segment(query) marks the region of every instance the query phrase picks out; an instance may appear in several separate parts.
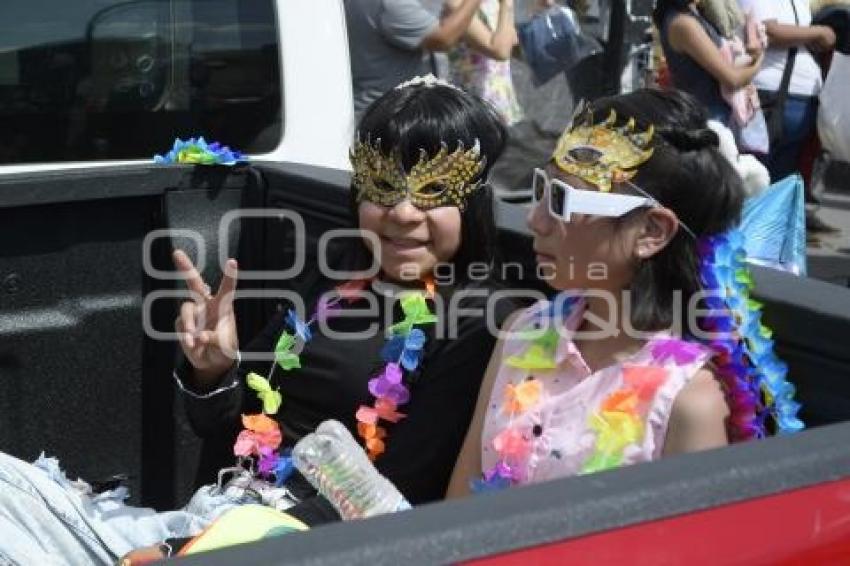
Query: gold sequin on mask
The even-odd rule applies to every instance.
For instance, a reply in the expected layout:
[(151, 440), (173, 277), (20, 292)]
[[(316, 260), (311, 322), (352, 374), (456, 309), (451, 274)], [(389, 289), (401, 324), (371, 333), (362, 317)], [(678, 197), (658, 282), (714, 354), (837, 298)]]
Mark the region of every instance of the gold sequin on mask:
[(613, 109), (606, 121), (596, 124), (592, 124), (592, 114), (587, 110), (578, 112), (584, 115), (562, 134), (552, 155), (552, 159), (559, 169), (596, 186), (601, 192), (611, 192), (612, 184), (629, 180), (637, 173), (636, 168), (648, 160), (653, 155), (653, 149), (649, 146), (654, 134), (653, 126), (642, 132), (635, 131), (635, 121), (631, 117), (623, 127), (616, 127), (617, 116)]
[(475, 181), (484, 169), (487, 158), (481, 155), (479, 141), (468, 151), (459, 141), (457, 149), (450, 153), (446, 144), (441, 142), (441, 148), (435, 156), (429, 157), (426, 151), (421, 150), (418, 162), (406, 173), (397, 149), (386, 156), (380, 152), (381, 140), (377, 140), (374, 146), (368, 139), (364, 141), (357, 140), (350, 152), (350, 158), (353, 168), (353, 186), (358, 191), (357, 202), (365, 200), (383, 206), (393, 206), (407, 198), (417, 208), (425, 210), (443, 206), (455, 206), (463, 210), (470, 194), (483, 185), (480, 180)]

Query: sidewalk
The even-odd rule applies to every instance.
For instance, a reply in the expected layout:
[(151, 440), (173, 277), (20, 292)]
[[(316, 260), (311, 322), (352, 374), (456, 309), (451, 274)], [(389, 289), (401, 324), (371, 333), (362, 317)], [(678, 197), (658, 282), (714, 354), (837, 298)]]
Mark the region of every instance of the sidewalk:
[(845, 165), (832, 168), (827, 180), (827, 190), (823, 198), (823, 205), (818, 212), (818, 216), (825, 222), (841, 230), (838, 234), (811, 234), (807, 250), (808, 276), (844, 286), (850, 288), (850, 166)]

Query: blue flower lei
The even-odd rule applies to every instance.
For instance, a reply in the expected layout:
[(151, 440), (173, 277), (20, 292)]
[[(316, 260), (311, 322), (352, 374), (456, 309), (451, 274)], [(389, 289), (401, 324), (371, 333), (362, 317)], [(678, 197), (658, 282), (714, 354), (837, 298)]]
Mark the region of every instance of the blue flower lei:
[(700, 320), (701, 330), (712, 333), (712, 337), (705, 342), (717, 353), (714, 358), (718, 376), (724, 386), (731, 413), (729, 431), (732, 442), (768, 436), (768, 420), (777, 434), (787, 434), (801, 431), (805, 426), (797, 416), (801, 405), (794, 400), (795, 388), (786, 378), (788, 366), (776, 356), (773, 348), (772, 331), (761, 323), (761, 310), (763, 305), (749, 297), (754, 284), (745, 260), (744, 237), (740, 230), (734, 229), (723, 234), (702, 237), (697, 244), (700, 258), (699, 275), (704, 289), (711, 292), (705, 303), (711, 312)]

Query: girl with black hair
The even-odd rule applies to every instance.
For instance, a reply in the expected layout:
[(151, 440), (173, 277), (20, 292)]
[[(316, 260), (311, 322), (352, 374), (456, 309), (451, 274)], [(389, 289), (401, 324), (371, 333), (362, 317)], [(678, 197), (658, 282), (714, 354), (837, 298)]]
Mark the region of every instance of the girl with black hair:
[[(809, 1), (799, 0), (741, 0), (742, 8), (752, 11), (754, 18), (764, 23), (769, 46), (765, 53), (765, 62), (753, 79), (763, 106), (773, 112), (782, 112), (780, 135), (774, 134), (769, 153), (764, 159), (772, 181), (776, 182), (801, 169), (800, 158), (807, 140), (816, 130), (818, 97), (823, 85), (822, 73), (816, 54), (831, 52), (835, 45), (836, 36), (832, 28), (824, 25), (812, 25), (812, 14)], [(810, 183), (806, 182), (806, 199), (812, 199)], [(782, 104), (778, 103), (783, 87), (785, 100)], [(788, 65), (788, 83), (783, 82)]]
[(603, 470), (680, 453), (722, 446), (732, 442), (801, 429), (792, 387), (784, 378), (785, 366), (773, 354), (768, 330), (760, 324), (758, 306), (747, 297), (751, 284), (735, 232), (744, 194), (741, 180), (717, 149), (718, 137), (706, 127), (705, 113), (691, 96), (675, 91), (642, 90), (597, 101), (564, 132), (546, 169), (535, 171), (535, 203), (527, 219), (534, 234), (534, 248), (548, 284), (559, 292), (551, 301), (539, 303), (511, 318), (506, 336), (497, 345), (483, 383), (476, 412), (450, 484), (449, 496)]
[(737, 66), (725, 60), (720, 51), (722, 36), (716, 27), (699, 12), (699, 0), (658, 0), (652, 17), (658, 30), (664, 55), (668, 65), (673, 86), (691, 94), (706, 108), (709, 118), (725, 124), (729, 122), (731, 108), (721, 95), (721, 86), (734, 90), (748, 85), (759, 70), (764, 55), (763, 48), (747, 45), (751, 60), (747, 65)]
[[(644, 90), (603, 99), (580, 112), (559, 140), (549, 165), (534, 172), (534, 205), (528, 216), (542, 277), (558, 294), (513, 315), (496, 347), (483, 381), (473, 420), (450, 482), (448, 497), (604, 470), (675, 454), (723, 446), (728, 443), (801, 430), (792, 385), (785, 380), (786, 367), (774, 356), (769, 330), (760, 323), (759, 305), (748, 296), (752, 283), (734, 227), (740, 215), (744, 193), (741, 180), (719, 151), (717, 134), (707, 128), (705, 112), (691, 96), (677, 91)], [(295, 448), (296, 465), (340, 510), (361, 512), (336, 477), (358, 487), (356, 494), (393, 492), (364, 459), (351, 458), (345, 467), (336, 456), (355, 444), (342, 426), (324, 422), (316, 433), (303, 439)]]
[[(288, 512), (295, 523), (313, 524), (336, 519), (335, 511), (292, 468), (287, 449), (326, 419), (337, 419), (359, 438), (377, 467), (415, 504), (442, 498), (473, 409), (482, 374), (495, 340), (483, 316), (452, 315), (483, 307), (492, 284), (473, 278), (493, 266), (495, 225), (487, 174), (505, 146), (507, 132), (492, 109), (473, 96), (430, 77), (413, 80), (385, 94), (364, 113), (351, 154), (354, 173), (351, 193), (354, 221), (365, 237), (354, 241), (337, 268), (363, 268), (363, 260), (377, 260), (378, 274), (349, 281), (318, 280), (301, 296), (312, 318), (287, 304), (251, 344), (238, 345), (232, 303), (238, 275), (236, 260), (228, 259), (219, 289), (213, 295), (185, 253), (178, 250), (173, 258), (198, 300), (183, 304), (176, 324), (186, 361), (174, 373), (194, 430), (205, 439), (223, 439), (230, 453), (220, 466), (237, 456), (252, 469), (235, 468), (216, 485), (202, 487), (183, 510), (161, 513), (104, 502), (51, 478), (45, 460), (34, 466), (0, 454), (0, 491), (1, 557), (20, 563), (112, 563), (125, 553), (166, 539), (196, 535), (225, 510), (256, 502)], [(435, 268), (450, 266), (456, 278), (442, 286), (431, 283)], [(170, 545), (135, 551), (129, 560), (159, 556)], [(507, 303), (494, 314), (501, 321), (511, 310)]]

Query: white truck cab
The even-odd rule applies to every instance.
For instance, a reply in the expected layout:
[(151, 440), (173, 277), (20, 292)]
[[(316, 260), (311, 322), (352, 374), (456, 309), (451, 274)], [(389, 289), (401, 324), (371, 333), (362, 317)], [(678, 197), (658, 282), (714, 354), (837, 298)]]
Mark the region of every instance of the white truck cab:
[(353, 131), (351, 83), (344, 10), (341, 0), (82, 0), (50, 3), (50, 9), (28, 0), (8, 0), (0, 27), (0, 175), (23, 172), (123, 166), (129, 163), (149, 162), (154, 154), (167, 152), (175, 137), (203, 136), (246, 152), (252, 159), (299, 163), (348, 170), (347, 151)]

